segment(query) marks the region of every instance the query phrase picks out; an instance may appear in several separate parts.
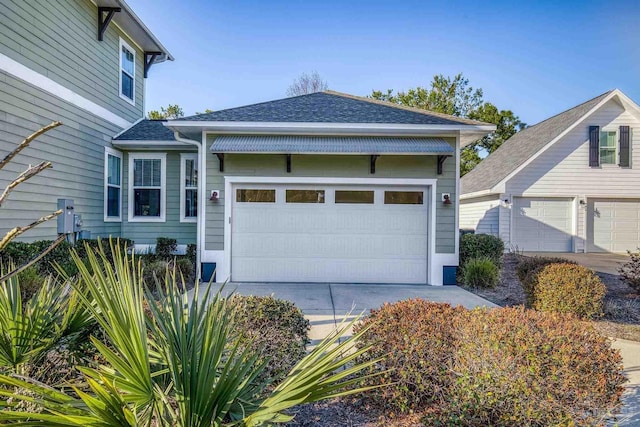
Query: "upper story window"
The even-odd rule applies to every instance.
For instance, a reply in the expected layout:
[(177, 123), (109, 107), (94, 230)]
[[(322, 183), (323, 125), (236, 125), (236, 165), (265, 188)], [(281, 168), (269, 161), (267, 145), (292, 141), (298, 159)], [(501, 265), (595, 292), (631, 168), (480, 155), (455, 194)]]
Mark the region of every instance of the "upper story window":
[(600, 141), (599, 148), (600, 164), (617, 164), (617, 131), (600, 131)]
[(129, 204), (129, 222), (164, 222), (166, 211), (166, 153), (129, 153)]
[(129, 46), (126, 42), (120, 39), (120, 97), (124, 99), (130, 103), (135, 105), (135, 70), (136, 66), (135, 62), (135, 50)]
[(122, 153), (109, 147), (105, 147), (105, 183), (104, 206), (104, 219), (106, 222), (113, 221), (121, 222), (121, 198), (122, 190), (121, 186), (122, 178)]

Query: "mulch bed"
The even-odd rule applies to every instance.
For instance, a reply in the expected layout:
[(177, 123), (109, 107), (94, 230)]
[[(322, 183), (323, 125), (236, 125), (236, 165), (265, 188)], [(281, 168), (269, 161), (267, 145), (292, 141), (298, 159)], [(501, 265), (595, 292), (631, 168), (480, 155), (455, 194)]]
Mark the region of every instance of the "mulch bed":
[[(634, 293), (631, 288), (622, 282), (618, 275), (596, 272), (607, 288), (604, 304), (604, 315), (602, 319), (596, 321), (595, 325), (598, 330), (609, 337), (640, 341), (640, 295)], [(495, 289), (480, 289), (472, 288), (461, 285), (465, 289), (501, 306), (523, 305), (525, 301), (524, 291), (516, 275), (516, 269), (519, 255), (513, 254), (506, 254), (503, 259), (500, 282)]]

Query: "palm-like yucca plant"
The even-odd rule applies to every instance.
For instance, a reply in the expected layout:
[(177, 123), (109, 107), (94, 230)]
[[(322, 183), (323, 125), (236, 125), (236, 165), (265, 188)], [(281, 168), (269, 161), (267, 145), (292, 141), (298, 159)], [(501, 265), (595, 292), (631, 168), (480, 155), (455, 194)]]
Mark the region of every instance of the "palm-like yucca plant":
[[(108, 365), (97, 369), (79, 368), (86, 378), (91, 391), (86, 393), (76, 389), (77, 398), (29, 380), (10, 375), (0, 375), (0, 395), (8, 398), (4, 409), (0, 411), (0, 422), (6, 424), (66, 426), (180, 426), (188, 427), (244, 425), (257, 426), (291, 420), (284, 411), (296, 405), (359, 392), (354, 387), (357, 381), (352, 378), (377, 361), (359, 365), (353, 361), (369, 348), (355, 350), (355, 342), (362, 332), (340, 343), (339, 339), (354, 322), (345, 323), (296, 365), (285, 379), (269, 393), (265, 391), (266, 384), (257, 381), (264, 367), (249, 350), (239, 351), (240, 337), (233, 333), (233, 306), (218, 293), (209, 295), (210, 285), (201, 300), (196, 288), (192, 302), (180, 291), (175, 272), (167, 272), (158, 303), (143, 287), (140, 263), (112, 242), (113, 260), (107, 260), (102, 249), (96, 254), (89, 251), (87, 266), (74, 254), (80, 278), (76, 285), (84, 290), (78, 294), (83, 304), (104, 330), (109, 346), (92, 339)], [(38, 413), (22, 412), (18, 405), (22, 401), (39, 407)]]
[[(23, 374), (28, 364), (37, 362), (45, 353), (63, 339), (83, 329), (92, 320), (77, 304), (77, 292), (66, 286), (61, 286), (50, 277), (45, 279), (40, 289), (26, 303), (22, 298), (19, 279), (17, 275), (0, 282), (0, 371)], [(5, 271), (0, 271), (0, 275), (4, 276)]]

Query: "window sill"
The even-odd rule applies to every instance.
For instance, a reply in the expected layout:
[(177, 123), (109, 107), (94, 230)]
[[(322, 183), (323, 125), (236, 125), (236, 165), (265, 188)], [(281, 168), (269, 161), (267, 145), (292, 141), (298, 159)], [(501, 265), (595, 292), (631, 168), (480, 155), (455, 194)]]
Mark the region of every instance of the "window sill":
[(152, 223), (162, 223), (166, 222), (164, 217), (137, 217), (133, 216), (135, 217), (129, 217), (128, 222), (132, 223), (136, 222), (145, 223), (145, 222)]
[(117, 223), (122, 222), (122, 218), (120, 217), (104, 217), (104, 222), (110, 222)]
[(121, 93), (119, 95), (121, 99), (125, 100), (125, 101), (133, 106), (135, 106), (135, 99), (133, 100), (129, 98)]
[(188, 218), (182, 218), (180, 219), (180, 223), (197, 223), (197, 217), (192, 217)]

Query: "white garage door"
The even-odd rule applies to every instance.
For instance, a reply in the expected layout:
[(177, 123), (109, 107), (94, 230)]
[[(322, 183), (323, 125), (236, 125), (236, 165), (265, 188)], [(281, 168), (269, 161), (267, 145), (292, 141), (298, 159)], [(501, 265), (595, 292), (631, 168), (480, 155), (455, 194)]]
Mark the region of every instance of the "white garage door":
[(549, 252), (572, 252), (572, 198), (520, 198), (516, 197), (513, 201), (513, 229), (514, 236), (512, 244), (517, 246), (517, 250)]
[(588, 251), (593, 252), (619, 252), (623, 253), (629, 250), (636, 250), (640, 244), (640, 200), (621, 200), (603, 199), (595, 200), (588, 200), (588, 240), (589, 244)]
[(231, 277), (233, 281), (382, 283), (427, 283), (428, 190), (424, 188), (400, 188), (363, 186), (283, 185), (239, 185), (234, 187), (232, 208)]

